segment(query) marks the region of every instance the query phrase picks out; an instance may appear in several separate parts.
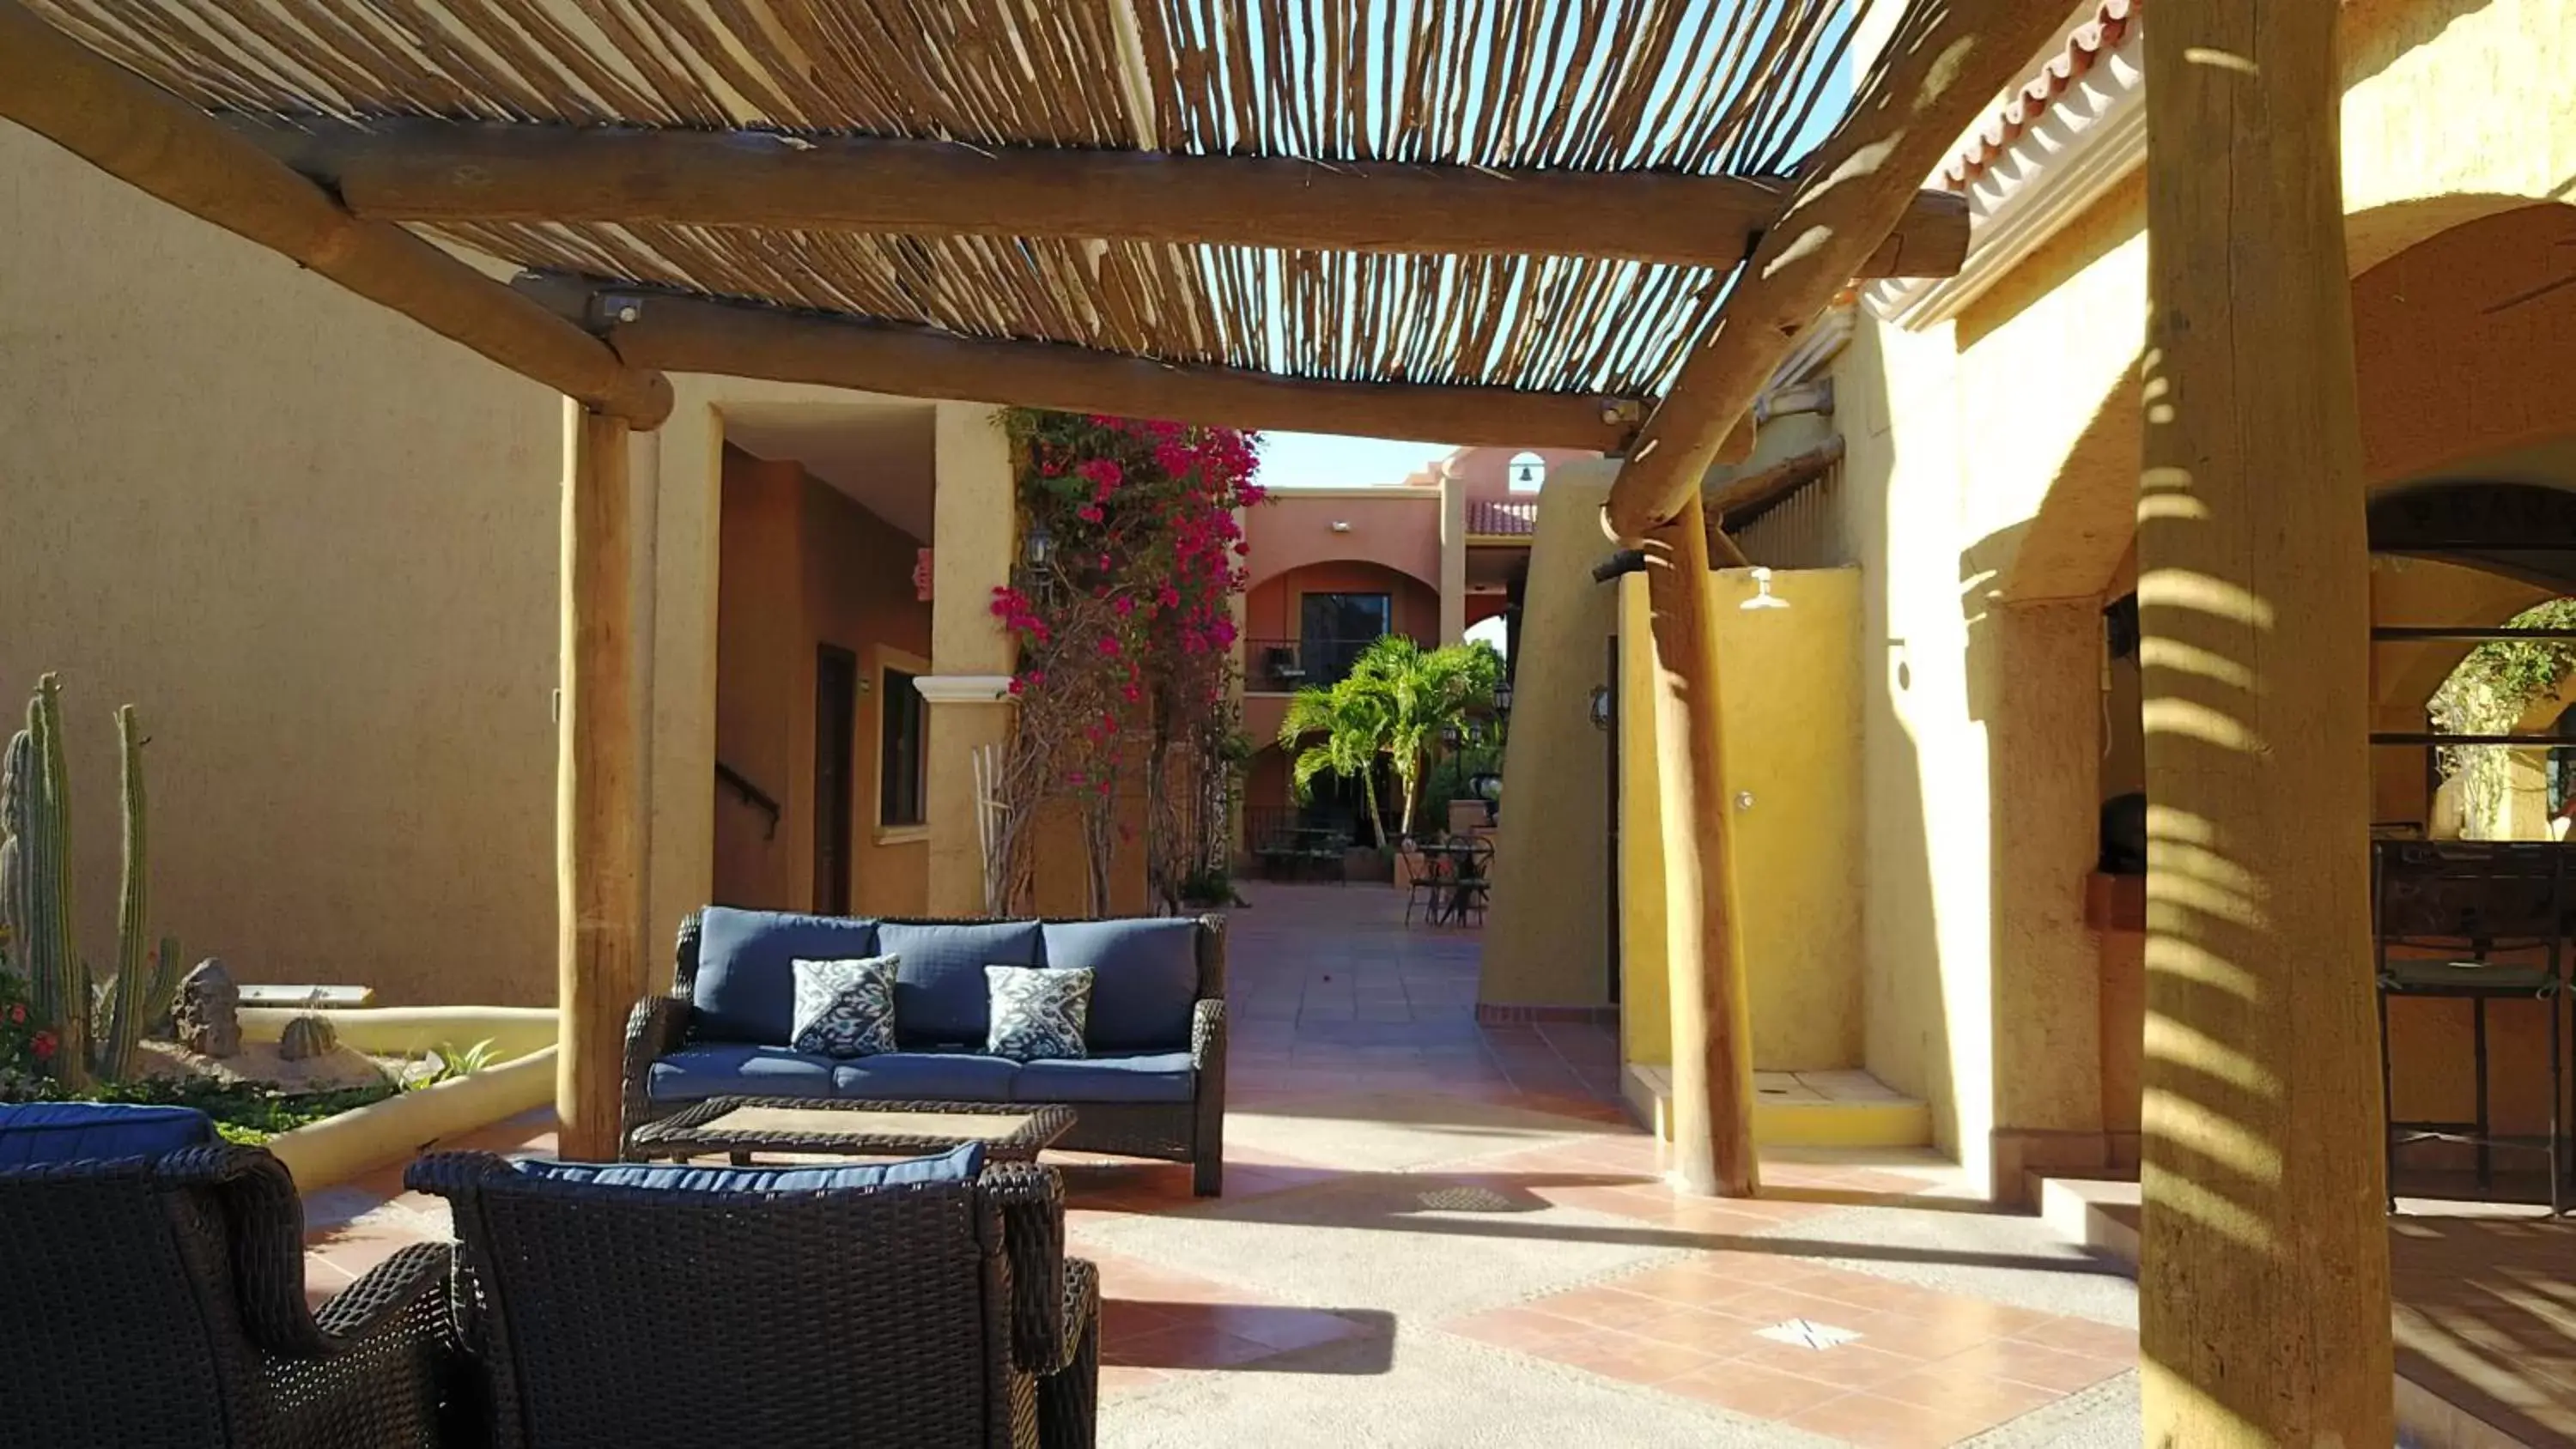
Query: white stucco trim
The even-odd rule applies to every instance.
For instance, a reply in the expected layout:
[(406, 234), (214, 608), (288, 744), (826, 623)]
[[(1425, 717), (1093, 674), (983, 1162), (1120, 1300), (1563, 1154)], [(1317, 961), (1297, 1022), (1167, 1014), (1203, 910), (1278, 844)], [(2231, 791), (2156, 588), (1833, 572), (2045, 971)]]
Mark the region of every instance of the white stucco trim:
[(2146, 152), (2142, 30), (2133, 26), (2119, 46), (2105, 53), (2049, 103), (2046, 109), (1968, 183), (1972, 234), (1967, 259), (1954, 278), (1890, 278), (1870, 285), (1862, 297), (1875, 316), (1915, 331), (1951, 319), (2028, 258), (2049, 237), (2143, 164)]
[(914, 688), (929, 703), (1004, 703), (1010, 700), (1009, 687), (1012, 678), (1007, 675), (924, 675), (915, 677)]

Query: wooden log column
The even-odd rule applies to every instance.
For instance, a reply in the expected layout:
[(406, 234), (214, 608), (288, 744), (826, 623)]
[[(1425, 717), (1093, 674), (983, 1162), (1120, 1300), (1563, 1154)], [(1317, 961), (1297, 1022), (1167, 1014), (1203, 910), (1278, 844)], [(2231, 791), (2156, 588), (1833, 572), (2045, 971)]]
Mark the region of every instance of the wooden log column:
[(558, 996), (560, 1012), (557, 1107), (560, 1154), (574, 1160), (613, 1161), (618, 1145), (625, 1019), (643, 990), (640, 769), (634, 676), (636, 646), (630, 572), (629, 428), (624, 421), (568, 403), (562, 517), (562, 618), (558, 777)]
[(1745, 1198), (1758, 1192), (1758, 1164), (1753, 1138), (1753, 1063), (1740, 925), (1731, 888), (1731, 821), (1724, 786), (1716, 640), (1707, 534), (1700, 500), (1694, 492), (1677, 515), (1643, 535), (1653, 656), (1653, 680), (1671, 996), (1673, 1142), (1677, 1175), (1686, 1191)]
[(2158, 0), (2147, 34), (2151, 296), (2138, 535), (2150, 845), (2143, 1119), (2141, 1335), (2146, 1443), (2171, 1446), (2378, 1445), (2393, 1441), (2388, 1244), (2368, 929), (2368, 571), (2340, 166), (2335, 0)]

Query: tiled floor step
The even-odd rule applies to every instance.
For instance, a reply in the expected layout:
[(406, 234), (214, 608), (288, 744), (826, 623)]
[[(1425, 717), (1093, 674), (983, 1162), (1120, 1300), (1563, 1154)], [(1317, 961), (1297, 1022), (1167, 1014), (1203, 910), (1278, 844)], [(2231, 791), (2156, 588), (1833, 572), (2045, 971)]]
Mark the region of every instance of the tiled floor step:
[[(1782, 1147), (1903, 1148), (1928, 1146), (1933, 1142), (1928, 1104), (1897, 1092), (1864, 1070), (1756, 1073), (1755, 1137), (1760, 1145)], [(1661, 1065), (1630, 1064), (1622, 1077), (1622, 1095), (1639, 1121), (1664, 1138), (1670, 1139), (1670, 1068)]]

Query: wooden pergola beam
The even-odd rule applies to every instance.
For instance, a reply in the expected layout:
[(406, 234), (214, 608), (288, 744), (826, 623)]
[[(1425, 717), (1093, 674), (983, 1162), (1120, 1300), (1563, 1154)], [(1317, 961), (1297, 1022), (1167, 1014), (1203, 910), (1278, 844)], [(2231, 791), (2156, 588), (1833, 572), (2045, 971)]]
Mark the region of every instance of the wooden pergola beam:
[(161, 201), (284, 255), (360, 295), (394, 310), (502, 365), (642, 430), (657, 427), (673, 403), (665, 379), (624, 363), (598, 340), (394, 224), (353, 218), (329, 193), (209, 116), (78, 43), (13, 0), (0, 0), (0, 116), (39, 134)]
[(1856, 274), (1905, 214), (1919, 186), (1971, 122), (2025, 66), (2069, 11), (2064, 0), (1916, 0), (1902, 18), (1883, 59), (1839, 126), (1802, 166), (1800, 183), (1760, 241), (1680, 375), (1631, 450), (1606, 506), (1610, 526), (1622, 538), (1637, 538), (1677, 513), (1787, 353), (1794, 339)]
[(1467, 446), (1551, 446), (1615, 452), (1644, 410), (1638, 400), (1488, 387), (1312, 380), (1224, 367), (1175, 365), (1056, 343), (968, 338), (927, 329), (729, 304), (683, 296), (611, 290), (609, 306), (635, 314), (610, 326), (607, 341), (633, 366), (842, 387), (877, 393), (1161, 419), (1210, 426), (1428, 440)]
[[(1489, 169), (1469, 166), (1022, 148), (985, 149), (933, 141), (433, 122), (291, 130), (242, 121), (241, 130), (302, 173), (330, 182), (354, 215), (393, 222), (648, 223), (927, 235), (978, 235), (1218, 244), (1353, 252), (1542, 254), (1734, 268), (1790, 192), (1783, 178)], [(1891, 228), (1854, 265), (1857, 276), (1953, 276), (1964, 259), (1970, 226), (1964, 196), (1924, 190), (1898, 209)]]

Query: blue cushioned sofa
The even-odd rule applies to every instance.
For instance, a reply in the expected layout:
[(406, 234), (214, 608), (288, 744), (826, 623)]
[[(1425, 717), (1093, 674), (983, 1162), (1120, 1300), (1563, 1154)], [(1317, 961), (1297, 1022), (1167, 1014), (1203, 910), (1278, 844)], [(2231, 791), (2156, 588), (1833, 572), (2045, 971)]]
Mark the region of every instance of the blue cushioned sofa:
[[(627, 1132), (710, 1096), (745, 1096), (915, 1102), (1018, 1102), (1069, 1105), (1078, 1120), (1060, 1147), (1191, 1162), (1199, 1195), (1221, 1191), (1225, 1053), (1223, 921), (1219, 918), (1136, 918), (1084, 921), (950, 921), (824, 917), (709, 907), (683, 923), (672, 993), (641, 1000), (630, 1018), (624, 1068), (623, 1125)], [(841, 1059), (792, 1051), (793, 960), (852, 958), (899, 954), (895, 1000), (898, 1052)], [(1084, 1058), (1020, 1062), (986, 1054), (988, 964), (1093, 969), (1095, 975)]]

